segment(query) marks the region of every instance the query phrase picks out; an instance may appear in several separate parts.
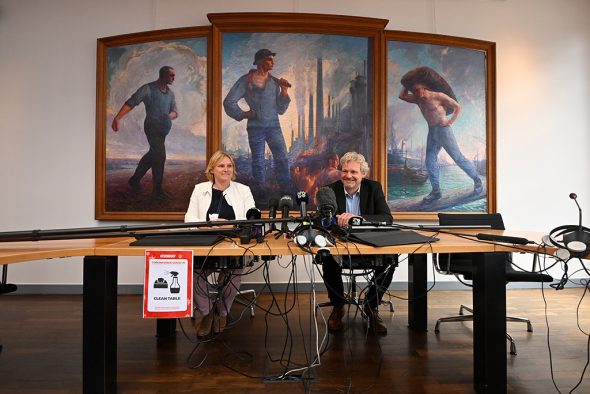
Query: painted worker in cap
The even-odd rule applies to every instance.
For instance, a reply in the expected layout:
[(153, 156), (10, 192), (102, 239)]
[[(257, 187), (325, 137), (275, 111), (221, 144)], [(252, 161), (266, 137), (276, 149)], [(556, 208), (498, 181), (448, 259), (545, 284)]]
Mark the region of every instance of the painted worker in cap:
[[(268, 144), (273, 156), (275, 176), (281, 192), (290, 193), (290, 172), (286, 144), (281, 128), (278, 115), (284, 114), (291, 101), (287, 90), (292, 86), (286, 79), (274, 77), (270, 72), (273, 68), (275, 53), (268, 49), (261, 49), (256, 52), (253, 63), (256, 67), (238, 79), (229, 91), (223, 102), (224, 109), (227, 115), (238, 121), (247, 120), (247, 129), (249, 144), (252, 156), (252, 171), (254, 194), (260, 198), (264, 195), (265, 177), (265, 144)], [(241, 99), (245, 100), (250, 109), (244, 110), (237, 104)]]

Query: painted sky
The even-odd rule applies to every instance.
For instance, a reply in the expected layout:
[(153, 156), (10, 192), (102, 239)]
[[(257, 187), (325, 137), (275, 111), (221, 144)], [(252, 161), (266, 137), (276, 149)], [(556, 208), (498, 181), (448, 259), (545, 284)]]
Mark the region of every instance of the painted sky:
[[(408, 148), (416, 151), (425, 150), (428, 127), (417, 106), (403, 101), (398, 97), (402, 87), (400, 80), (405, 73), (414, 68), (421, 66), (431, 67), (444, 77), (452, 88), (463, 110), (462, 114), (452, 127), (460, 147), (467, 158), (473, 159), (476, 155), (480, 159), (486, 158), (486, 85), (485, 52), (471, 49), (406, 42), (388, 41), (388, 141), (392, 141), (394, 136), (398, 143), (403, 139), (407, 140)], [(453, 162), (445, 153), (441, 153), (440, 159)]]
[[(292, 129), (297, 133), (297, 113), (305, 113), (307, 122), (308, 113), (309, 93), (316, 95), (316, 80), (317, 58), (321, 57), (323, 61), (324, 101), (326, 115), (328, 95), (333, 96), (335, 101), (342, 103), (343, 108), (348, 104), (350, 82), (356, 75), (364, 73), (364, 63), (367, 58), (369, 39), (365, 37), (359, 37), (317, 34), (279, 33), (224, 33), (222, 39), (222, 101), (236, 80), (253, 68), (254, 55), (259, 49), (267, 48), (276, 53), (274, 69), (271, 73), (278, 78), (286, 78), (292, 85), (289, 94), (292, 100), (286, 114), (279, 116), (284, 136), (289, 148)], [(223, 141), (229, 149), (234, 149), (238, 146), (247, 147), (246, 121), (238, 122), (228, 117), (222, 109), (222, 125)], [(244, 103), (243, 109), (248, 108)]]
[(207, 72), (207, 38), (194, 38), (151, 42), (147, 43), (108, 48), (107, 59), (108, 78), (106, 112), (107, 158), (140, 157), (147, 151), (148, 145), (143, 130), (143, 122), (145, 118), (145, 110), (143, 104), (139, 105), (123, 118), (121, 130), (115, 134), (111, 128), (112, 120), (125, 101), (142, 85), (158, 79), (158, 71), (163, 66), (172, 66), (176, 72), (176, 78), (171, 88), (174, 92), (180, 117), (173, 121), (172, 129), (166, 141), (168, 159), (204, 159), (206, 152)]

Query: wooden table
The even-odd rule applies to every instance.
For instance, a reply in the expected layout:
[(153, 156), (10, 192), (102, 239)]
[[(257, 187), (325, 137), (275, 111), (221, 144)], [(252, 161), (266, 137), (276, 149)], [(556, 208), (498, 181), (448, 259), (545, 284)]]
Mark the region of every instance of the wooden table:
[[(474, 331), (474, 387), (477, 392), (501, 393), (506, 392), (507, 357), (505, 340), (506, 322), (505, 262), (501, 252), (527, 249), (533, 252), (536, 248), (532, 246), (525, 247), (484, 243), (445, 234), (437, 234), (439, 241), (430, 244), (375, 247), (359, 244), (331, 248), (331, 254), (409, 254), (408, 273), (408, 324), (410, 329), (427, 331), (427, 255), (431, 253), (475, 253), (473, 280)], [(128, 246), (133, 238), (117, 239), (101, 239), (0, 243), (0, 265), (36, 260), (78, 256), (84, 256), (83, 291), (83, 392), (116, 392), (117, 352), (117, 278), (118, 256), (144, 256), (147, 249), (192, 249), (195, 255), (230, 256), (240, 256), (244, 254), (244, 246), (229, 242), (221, 242), (210, 251), (210, 247), (142, 247)], [(251, 243), (247, 253), (254, 255), (299, 255), (307, 254), (292, 242), (268, 236), (267, 242), (260, 244)], [(540, 241), (542, 234), (510, 231), (488, 230), (484, 232), (524, 237), (531, 240)], [(460, 233), (470, 233), (463, 229)]]

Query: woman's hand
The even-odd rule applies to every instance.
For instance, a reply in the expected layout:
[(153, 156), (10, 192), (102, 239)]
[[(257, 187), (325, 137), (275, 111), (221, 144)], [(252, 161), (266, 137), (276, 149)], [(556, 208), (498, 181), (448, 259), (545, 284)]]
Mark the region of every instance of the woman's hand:
[[(232, 228), (235, 226), (228, 224), (223, 225), (225, 224), (219, 223), (221, 224), (216, 224), (213, 226), (211, 227), (220, 228)], [(214, 218), (216, 219), (212, 219), (208, 222), (222, 222), (227, 221), (227, 219), (219, 218)]]

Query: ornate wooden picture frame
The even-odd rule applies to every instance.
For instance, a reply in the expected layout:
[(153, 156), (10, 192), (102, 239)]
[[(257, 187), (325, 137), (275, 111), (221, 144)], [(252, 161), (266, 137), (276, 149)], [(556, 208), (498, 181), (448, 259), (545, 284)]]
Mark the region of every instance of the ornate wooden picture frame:
[[(388, 20), (347, 16), (289, 13), (225, 13), (208, 15), (211, 26), (154, 31), (99, 39), (97, 64), (96, 177), (95, 218), (114, 220), (182, 220), (194, 185), (205, 180), (206, 159), (216, 150), (225, 149), (235, 157), (239, 181), (252, 187), (258, 208), (266, 209), (270, 199), (303, 190), (309, 193), (312, 210), (317, 189), (339, 177), (338, 157), (349, 150), (363, 153), (371, 165), (369, 177), (382, 183), (395, 220), (435, 220), (438, 212), (496, 212), (495, 70), (495, 43), (448, 36), (384, 30)], [(154, 122), (148, 119), (140, 87), (159, 80), (163, 66), (172, 66), (175, 79), (171, 84), (160, 84), (162, 95), (169, 90), (175, 94), (175, 108), (162, 118), (165, 125), (155, 127), (166, 137), (153, 137)], [(263, 90), (250, 75), (264, 60), (273, 62), (270, 69), (275, 92), (287, 93), (275, 107), (263, 107), (253, 97)], [(152, 174), (151, 158), (160, 157), (165, 150), (165, 169)], [(422, 92), (430, 92), (418, 101), (417, 81), (422, 83)], [(445, 85), (445, 89), (432, 85), (434, 79)]]
[(491, 42), (438, 35), (388, 31), (386, 35), (387, 49), (387, 200), (396, 219), (436, 219), (436, 212), (496, 212), (496, 199), (495, 78), (495, 44)]
[(153, 220), (178, 220), (183, 218), (193, 188), (202, 176), (206, 164), (210, 122), (208, 62), (210, 27), (199, 27), (153, 31), (98, 39), (97, 56), (96, 155), (95, 219)]
[[(266, 209), (270, 199), (305, 191), (310, 195), (310, 207), (314, 206), (314, 197), (318, 188), (339, 179), (339, 171), (335, 168), (339, 156), (351, 150), (364, 154), (369, 162), (375, 160), (377, 121), (380, 115), (378, 90), (381, 83), (378, 55), (381, 51), (381, 33), (387, 21), (379, 19), (302, 14), (209, 14), (213, 35), (214, 83), (213, 92), (214, 129), (221, 132), (212, 139), (216, 147), (232, 153), (236, 160), (238, 171), (238, 180), (251, 186), (258, 207)], [(256, 70), (267, 57), (270, 62), (271, 83), (266, 83), (263, 88), (257, 86), (254, 77)], [(280, 84), (285, 84), (283, 93)]]

